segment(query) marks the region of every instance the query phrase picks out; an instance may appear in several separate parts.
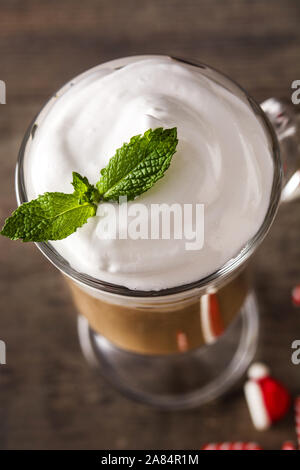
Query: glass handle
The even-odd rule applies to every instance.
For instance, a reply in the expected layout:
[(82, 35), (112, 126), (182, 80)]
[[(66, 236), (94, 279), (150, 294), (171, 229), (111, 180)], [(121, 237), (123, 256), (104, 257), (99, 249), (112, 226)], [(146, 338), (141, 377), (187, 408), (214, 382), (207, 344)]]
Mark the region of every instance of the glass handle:
[(262, 109), (266, 114), (274, 128), (279, 142), (283, 169), (283, 187), (281, 197), (282, 202), (290, 201), (300, 197), (300, 109), (289, 101), (284, 99), (270, 98), (261, 104)]

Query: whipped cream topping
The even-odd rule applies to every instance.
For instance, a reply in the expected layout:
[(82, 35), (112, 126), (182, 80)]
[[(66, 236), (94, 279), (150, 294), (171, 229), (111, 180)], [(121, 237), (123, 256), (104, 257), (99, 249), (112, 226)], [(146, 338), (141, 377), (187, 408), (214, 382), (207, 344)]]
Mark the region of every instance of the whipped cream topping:
[(128, 206), (137, 202), (144, 204), (148, 207), (152, 204), (204, 204), (204, 247), (199, 251), (186, 251), (186, 240), (116, 239), (99, 237), (99, 224), (102, 216), (98, 214), (65, 240), (51, 242), (57, 251), (78, 271), (106, 281), (133, 289), (156, 290), (173, 287), (199, 280), (215, 271), (238, 254), (248, 241), (259, 230), (268, 209), (273, 175), (273, 165), (271, 151), (265, 131), (243, 94), (228, 81), (228, 86), (222, 86), (211, 72), (161, 56), (145, 56), (129, 60), (128, 65), (116, 69), (114, 62), (97, 67), (72, 82), (46, 112), (36, 131), (25, 162), (25, 178), (28, 197), (32, 199), (47, 191), (72, 192), (72, 171), (77, 171), (94, 184), (99, 180), (100, 171), (119, 148), (134, 135), (143, 133), (149, 128), (177, 126), (179, 143), (170, 167), (163, 178), (135, 201), (129, 202)]

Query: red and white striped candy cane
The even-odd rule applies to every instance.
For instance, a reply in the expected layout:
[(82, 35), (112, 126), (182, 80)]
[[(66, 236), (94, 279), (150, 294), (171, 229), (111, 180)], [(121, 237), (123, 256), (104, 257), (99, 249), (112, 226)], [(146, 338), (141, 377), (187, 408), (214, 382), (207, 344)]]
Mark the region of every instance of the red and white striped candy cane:
[(294, 287), (292, 291), (292, 301), (295, 306), (298, 307), (300, 306), (300, 285), (298, 285)]
[(201, 450), (262, 450), (260, 446), (258, 446), (258, 444), (251, 442), (241, 442), (237, 441), (235, 442), (211, 443), (209, 443), (203, 446)]
[(297, 440), (298, 448), (300, 451), (300, 396), (298, 396), (295, 400), (295, 425)]
[(206, 344), (210, 344), (214, 342), (224, 331), (224, 326), (219, 303), (217, 295), (213, 290), (209, 293), (201, 296), (200, 301), (201, 308), (200, 311), (200, 319), (204, 340)]
[(287, 441), (283, 443), (281, 451), (282, 450), (296, 450), (296, 448), (293, 442), (289, 441)]

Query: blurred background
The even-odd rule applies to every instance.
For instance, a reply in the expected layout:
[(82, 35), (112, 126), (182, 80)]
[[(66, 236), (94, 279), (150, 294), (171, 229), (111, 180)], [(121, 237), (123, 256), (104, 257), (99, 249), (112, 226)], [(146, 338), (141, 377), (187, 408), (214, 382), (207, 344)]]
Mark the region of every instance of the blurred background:
[[(7, 105), (0, 105), (0, 222), (16, 207), (14, 188), (14, 170), (19, 146), (28, 125), (48, 97), (65, 82), (81, 72), (101, 62), (122, 56), (149, 53), (172, 54), (202, 61), (228, 74), (242, 85), (259, 102), (271, 96), (290, 97), (292, 80), (300, 79), (300, 3), (296, 0), (205, 0), (0, 0), (0, 78), (7, 84)], [(284, 440), (295, 439), (293, 412), (268, 431), (260, 433), (253, 428), (240, 383), (227, 397), (196, 410), (180, 412), (161, 412), (130, 401), (120, 395), (92, 370), (88, 368), (79, 348), (74, 310), (58, 271), (47, 262), (33, 245), (14, 242), (0, 238), (0, 338), (7, 344), (7, 365), (0, 365), (0, 448), (137, 449), (199, 449), (205, 442), (233, 440), (257, 441), (266, 449), (278, 449)], [(292, 305), (291, 288), (300, 283), (299, 200), (281, 208), (274, 227), (256, 256), (255, 279), (262, 317), (262, 331), (257, 358), (267, 363), (276, 377), (283, 381), (294, 395), (300, 394), (300, 367), (291, 363), (291, 342), (300, 338), (300, 310)]]

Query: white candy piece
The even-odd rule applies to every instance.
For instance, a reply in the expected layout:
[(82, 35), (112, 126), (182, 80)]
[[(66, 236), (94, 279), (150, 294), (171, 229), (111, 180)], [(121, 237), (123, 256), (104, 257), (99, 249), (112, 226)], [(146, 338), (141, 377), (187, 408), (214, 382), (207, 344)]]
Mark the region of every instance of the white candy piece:
[(245, 384), (244, 389), (245, 395), (249, 410), (252, 421), (254, 425), (257, 430), (265, 430), (269, 428), (271, 424), (271, 421), (268, 415), (265, 405), (262, 391), (260, 385), (256, 381), (261, 379), (270, 375), (270, 371), (268, 367), (261, 363), (255, 363), (248, 369), (248, 376), (250, 380)]
[(245, 395), (249, 410), (252, 421), (256, 429), (262, 431), (267, 429), (271, 426), (271, 421), (267, 413), (265, 406), (262, 392), (260, 386), (254, 381), (250, 380), (245, 384), (244, 389)]
[(265, 377), (270, 376), (270, 370), (267, 366), (262, 363), (261, 363), (258, 362), (251, 365), (248, 371), (248, 375), (249, 379), (258, 380), (259, 380)]

